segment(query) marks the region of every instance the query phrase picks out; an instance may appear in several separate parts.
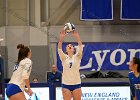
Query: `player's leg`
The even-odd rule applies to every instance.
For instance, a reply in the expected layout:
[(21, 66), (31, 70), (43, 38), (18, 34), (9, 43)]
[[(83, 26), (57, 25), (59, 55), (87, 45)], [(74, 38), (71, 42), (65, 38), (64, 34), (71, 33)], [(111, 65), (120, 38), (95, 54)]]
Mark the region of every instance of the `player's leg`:
[(23, 92), (21, 92), (16, 94), (15, 94), (9, 97), (9, 100), (26, 100), (26, 98)]
[(81, 88), (78, 88), (74, 90), (73, 89), (72, 93), (74, 100), (81, 100), (82, 92)]
[(65, 88), (62, 88), (63, 99), (66, 100), (71, 100), (72, 96), (72, 94), (70, 90)]

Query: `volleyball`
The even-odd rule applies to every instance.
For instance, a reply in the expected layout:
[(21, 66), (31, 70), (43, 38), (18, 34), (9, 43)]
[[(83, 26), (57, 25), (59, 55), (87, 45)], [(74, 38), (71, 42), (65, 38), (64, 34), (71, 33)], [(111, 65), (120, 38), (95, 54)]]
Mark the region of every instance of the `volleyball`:
[(64, 30), (67, 34), (73, 31), (74, 29), (75, 31), (75, 28), (74, 24), (73, 24), (69, 22), (70, 23), (66, 23), (64, 26)]

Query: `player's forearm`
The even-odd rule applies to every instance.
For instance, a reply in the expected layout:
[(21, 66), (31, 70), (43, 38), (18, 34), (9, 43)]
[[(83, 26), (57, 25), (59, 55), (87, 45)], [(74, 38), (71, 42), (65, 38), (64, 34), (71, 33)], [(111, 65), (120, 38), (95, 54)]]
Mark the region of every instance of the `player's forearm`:
[(62, 49), (62, 46), (63, 38), (60, 37), (58, 44), (58, 48), (61, 49)]
[(30, 84), (29, 79), (25, 79), (24, 81), (27, 88), (30, 89)]
[(83, 45), (82, 44), (82, 42), (79, 35), (77, 35), (76, 39), (79, 46)]
[(61, 49), (62, 49), (62, 42), (59, 41), (58, 44), (58, 48)]

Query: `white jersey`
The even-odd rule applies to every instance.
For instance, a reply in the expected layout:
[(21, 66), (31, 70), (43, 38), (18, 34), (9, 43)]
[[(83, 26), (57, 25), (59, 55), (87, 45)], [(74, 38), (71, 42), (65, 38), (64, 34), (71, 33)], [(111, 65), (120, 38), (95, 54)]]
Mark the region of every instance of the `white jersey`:
[(29, 79), (30, 73), (31, 73), (32, 65), (32, 61), (28, 58), (24, 58), (26, 59), (21, 60), (19, 64), (16, 64), (14, 67), (14, 69), (10, 82), (8, 83), (12, 83), (18, 85), (23, 92), (25, 88), (25, 82), (24, 81), (25, 79)]
[(63, 50), (58, 48), (58, 53), (60, 57), (62, 64), (63, 68), (62, 79), (62, 84), (70, 85), (81, 84), (80, 74), (79, 69), (80, 69), (80, 65), (81, 61), (83, 48), (82, 46), (78, 46), (78, 49), (75, 55), (74, 54), (72, 58), (71, 58), (62, 51)]

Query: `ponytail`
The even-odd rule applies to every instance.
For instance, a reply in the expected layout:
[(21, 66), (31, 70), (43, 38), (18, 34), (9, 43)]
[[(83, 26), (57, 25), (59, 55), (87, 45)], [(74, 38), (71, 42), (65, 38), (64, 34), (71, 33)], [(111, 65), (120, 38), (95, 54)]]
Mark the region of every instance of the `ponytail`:
[(28, 57), (28, 52), (30, 52), (30, 51), (29, 47), (25, 46), (22, 44), (18, 44), (17, 47), (17, 49), (19, 49), (18, 55), (18, 59), (17, 63), (18, 63), (25, 58)]

